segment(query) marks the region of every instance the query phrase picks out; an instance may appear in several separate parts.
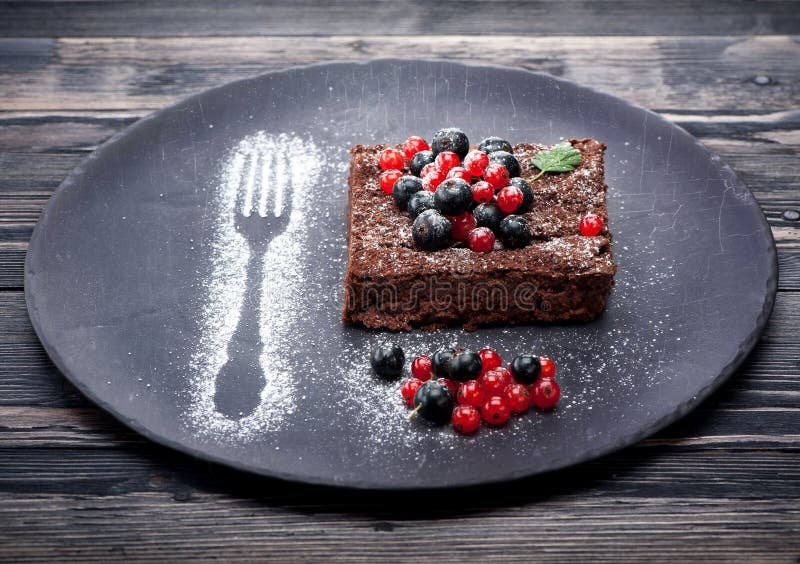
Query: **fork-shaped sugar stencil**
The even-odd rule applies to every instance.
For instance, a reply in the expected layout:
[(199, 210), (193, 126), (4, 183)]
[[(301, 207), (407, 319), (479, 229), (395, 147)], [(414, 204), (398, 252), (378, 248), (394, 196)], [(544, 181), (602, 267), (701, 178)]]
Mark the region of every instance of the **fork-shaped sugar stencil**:
[(302, 223), (308, 212), (305, 191), (315, 187), (325, 156), (312, 142), (294, 136), (259, 133), (243, 139), (227, 158), (221, 175), (219, 192), (213, 204), (215, 214), (211, 252), (212, 271), (206, 281), (207, 299), (202, 311), (203, 335), (193, 362), (196, 373), (192, 381), (189, 420), (201, 430), (247, 439), (260, 431), (276, 427), (295, 407), (296, 380), (280, 361), (293, 346), (293, 322), (304, 316), (301, 259), (308, 229)]

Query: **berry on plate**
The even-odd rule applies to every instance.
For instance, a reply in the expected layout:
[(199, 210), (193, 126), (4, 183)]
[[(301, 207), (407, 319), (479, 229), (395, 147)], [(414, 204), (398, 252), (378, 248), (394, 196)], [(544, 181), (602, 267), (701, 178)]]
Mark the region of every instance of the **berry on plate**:
[(518, 177), (521, 173), (521, 167), (517, 159), (508, 151), (500, 150), (491, 152), (488, 156), (490, 163), (496, 163), (505, 167), (510, 177)]
[(485, 373), (496, 368), (500, 368), (502, 365), (502, 358), (495, 350), (487, 347), (480, 350), (479, 354), (481, 358), (483, 366), (483, 373)]
[(482, 151), (488, 154), (497, 151), (501, 151), (512, 152), (512, 146), (507, 140), (494, 136), (483, 139), (478, 146), (478, 150)]
[(428, 251), (435, 251), (443, 249), (449, 246), (451, 240), (452, 226), (451, 222), (445, 217), (433, 209), (428, 209), (420, 213), (414, 221), (412, 227), (412, 237), (416, 245), (422, 249)]
[(486, 167), (489, 163), (489, 158), (485, 152), (477, 150), (472, 150), (464, 157), (462, 165), (472, 176), (478, 177), (482, 176)]
[(453, 397), (449, 388), (445, 385), (436, 381), (429, 381), (422, 384), (416, 392), (414, 398), (414, 413), (417, 413), (427, 420), (437, 424), (443, 424), (451, 419), (454, 404)]
[(530, 354), (524, 354), (516, 356), (511, 363), (511, 372), (515, 380), (520, 383), (527, 385), (533, 384), (539, 377), (541, 373), (541, 365), (538, 357)]
[(529, 408), (531, 401), (529, 391), (525, 385), (517, 383), (512, 383), (504, 391), (506, 400), (512, 412), (517, 413), (523, 413)]
[(423, 185), (421, 180), (417, 177), (409, 175), (399, 177), (394, 184), (392, 192), (394, 200), (399, 209), (406, 210), (408, 202), (412, 195), (417, 192), (423, 190)]
[(509, 186), (514, 186), (520, 189), (523, 195), (523, 201), (518, 211), (523, 212), (528, 211), (531, 207), (533, 203), (534, 197), (533, 191), (529, 183), (521, 177), (512, 177), (509, 181)]
[(455, 354), (455, 349), (448, 347), (443, 347), (435, 352), (432, 357), (432, 369), (434, 374), (439, 378), (449, 378), (450, 372), (450, 361)]
[(434, 171), (435, 171), (439, 170), (436, 168), (435, 162), (431, 162), (422, 167), (419, 174), (420, 178), (424, 178), (427, 175)]
[(521, 190), (515, 186), (510, 185), (501, 189), (497, 194), (497, 204), (501, 211), (507, 214), (512, 214), (519, 210), (524, 200), (524, 196)]
[(455, 398), (457, 393), (458, 388), (458, 384), (454, 380), (446, 378), (439, 378), (435, 381), (446, 387), (450, 392), (453, 398)]
[(553, 378), (555, 374), (556, 370), (556, 366), (554, 362), (550, 357), (544, 356), (539, 356), (539, 360), (541, 367), (541, 378)]
[(598, 235), (603, 230), (603, 223), (601, 218), (594, 214), (587, 214), (580, 220), (580, 224), (579, 226), (581, 235), (591, 237)]
[(482, 385), (476, 380), (471, 380), (464, 382), (459, 388), (456, 397), (457, 403), (460, 405), (470, 405), (474, 407), (480, 407), (485, 397), (485, 392)]
[(410, 161), (416, 153), (430, 149), (429, 145), (422, 137), (416, 136), (411, 136), (403, 143), (403, 150), (406, 158)]
[(411, 160), (410, 165), (410, 169), (412, 174), (419, 176), (422, 169), (426, 165), (434, 162), (435, 156), (431, 150), (423, 150), (416, 153)]
[(396, 149), (392, 148), (387, 148), (382, 151), (379, 156), (379, 164), (382, 170), (403, 169), (405, 163), (404, 158), (402, 153)]
[(473, 211), (473, 215), (476, 220), (477, 227), (486, 227), (494, 232), (498, 232), (501, 222), (504, 217), (503, 213), (495, 203), (488, 203), (484, 204), (479, 204)]
[(457, 241), (466, 241), (471, 231), (475, 229), (476, 225), (476, 222), (473, 216), (468, 211), (460, 215), (450, 218), (453, 225), (452, 238)]
[(480, 355), (476, 352), (469, 350), (456, 350), (449, 362), (449, 377), (459, 382), (465, 382), (476, 378), (482, 373), (482, 363)]
[(517, 215), (510, 215), (502, 219), (498, 229), (500, 238), (504, 245), (509, 248), (520, 248), (526, 246), (530, 241), (532, 236), (526, 220), (522, 217)]
[(503, 165), (496, 163), (490, 163), (486, 168), (483, 175), (484, 180), (488, 182), (494, 189), (498, 190), (508, 185), (510, 177), (508, 170)]
[(472, 192), (469, 183), (459, 178), (451, 178), (444, 181), (437, 187), (435, 194), (435, 203), (436, 207), (442, 214), (450, 216), (456, 216), (468, 211), (472, 201)]
[(370, 361), (371, 366), (377, 375), (387, 379), (392, 379), (397, 378), (402, 375), (405, 358), (403, 350), (399, 345), (388, 343), (382, 343), (375, 347), (371, 352)]
[(467, 234), (467, 242), (470, 249), (475, 252), (482, 253), (488, 253), (494, 248), (495, 240), (495, 235), (488, 227), (475, 227)]
[(481, 416), (486, 422), (492, 425), (501, 425), (507, 422), (511, 414), (511, 410), (504, 396), (494, 395), (485, 400), (481, 409)]
[[(434, 168), (434, 169), (423, 176), (422, 177), (422, 181), (424, 189), (431, 192), (435, 192), (438, 187), (446, 178), (446, 174), (439, 170)], [(426, 168), (430, 165), (426, 165), (425, 169)]]
[(472, 175), (464, 168), (460, 166), (456, 166), (451, 168), (447, 174), (447, 178), (458, 178), (462, 179), (468, 183), (470, 183), (472, 179)]
[(469, 405), (458, 405), (453, 411), (451, 419), (454, 428), (461, 433), (468, 434), (475, 432), (480, 427), (481, 421), (481, 415), (476, 407)]
[(506, 369), (501, 367), (490, 370), (483, 374), (478, 379), (479, 383), (482, 385), (487, 395), (498, 395), (502, 394), (506, 387), (512, 383), (512, 374)]
[(413, 193), (407, 204), (407, 209), (412, 219), (416, 219), (424, 210), (434, 209), (434, 196), (432, 191), (424, 190)]
[(404, 382), (401, 388), (401, 395), (405, 403), (410, 406), (413, 406), (414, 401), (414, 397), (418, 389), (423, 385), (423, 381), (419, 379), (415, 378), (410, 378)]
[(403, 172), (399, 170), (395, 169), (391, 169), (382, 172), (379, 177), (380, 186), (383, 191), (389, 194), (393, 194), (393, 188), (396, 181), (403, 176)]
[(422, 381), (426, 381), (430, 379), (432, 375), (432, 359), (428, 356), (424, 355), (420, 355), (415, 357), (411, 365), (411, 372), (414, 377)]
[(494, 198), (495, 192), (494, 188), (486, 181), (479, 181), (472, 184), (472, 192), (474, 201), (480, 204), (485, 204), (489, 202)]
[(434, 161), (437, 169), (446, 174), (452, 169), (460, 165), (460, 160), (457, 154), (451, 151), (444, 151), (437, 154)]
[(464, 158), (467, 154), (469, 150), (469, 141), (467, 136), (462, 130), (455, 128), (445, 128), (436, 132), (432, 138), (431, 147), (434, 154), (438, 154), (444, 151), (450, 151), (456, 153), (459, 158)]
[(541, 378), (535, 382), (531, 388), (531, 397), (535, 406), (541, 409), (550, 409), (557, 403), (560, 397), (560, 387), (554, 379), (550, 378)]

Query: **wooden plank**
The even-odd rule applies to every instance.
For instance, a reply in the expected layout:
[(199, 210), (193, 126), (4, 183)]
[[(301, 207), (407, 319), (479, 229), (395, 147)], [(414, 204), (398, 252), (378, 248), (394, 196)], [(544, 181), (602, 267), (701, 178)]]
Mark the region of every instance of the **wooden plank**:
[[(620, 459), (616, 464), (591, 465), (543, 479), (523, 481), (511, 487), (435, 493), (435, 502), (409, 503), (409, 494), (340, 492), (253, 479), (227, 472), (193, 472), (182, 464), (171, 473), (169, 465), (128, 455), (115, 460), (83, 458), (83, 453), (60, 452), (50, 471), (30, 462), (31, 451), (19, 450), (12, 457), (14, 477), (31, 481), (30, 487), (0, 494), (6, 524), (0, 531), (0, 559), (107, 561), (111, 558), (140, 559), (234, 559), (279, 561), (382, 562), (432, 562), (474, 560), (505, 562), (531, 560), (612, 562), (645, 560), (657, 554), (662, 561), (793, 561), (800, 549), (798, 500), (787, 485), (799, 478), (795, 457), (785, 454), (744, 454), (735, 459), (725, 454)], [(71, 465), (71, 472), (58, 472), (61, 467)]]
[[(414, 44), (402, 37), (382, 36), (305, 37), (302, 41), (282, 37), (168, 38), (111, 39), (103, 38), (36, 40), (0, 38), (0, 72), (4, 73), (2, 109), (18, 111), (43, 110), (51, 111), (157, 109), (187, 95), (234, 80), (293, 65), (345, 59), (362, 60), (381, 57), (442, 57), (460, 61), (497, 63), (550, 73), (623, 97), (641, 105), (663, 111), (679, 112), (686, 108), (710, 112), (778, 112), (795, 107), (800, 91), (800, 43), (788, 36), (708, 37), (543, 37), (536, 35), (494, 36), (435, 36)], [(758, 76), (769, 77), (765, 84), (753, 80)], [(598, 64), (598, 53), (602, 54), (603, 65)]]
[(153, 0), (103, 2), (102, 1), (29, 1), (0, 2), (0, 36), (40, 37), (47, 36), (88, 36), (99, 35), (132, 36), (198, 35), (207, 36), (236, 35), (344, 35), (368, 32), (411, 37), (432, 34), (472, 33), (496, 35), (517, 33), (541, 35), (611, 35), (636, 33), (642, 35), (695, 35), (795, 33), (800, 25), (796, 5), (789, 1), (748, 2), (744, 0), (696, 2), (689, 0), (643, 3), (632, 0), (563, 2), (519, 0), (496, 0), (492, 2), (456, 0), (397, 2), (390, 0), (372, 0), (367, 10), (358, 0), (337, 0), (326, 2), (279, 0), (260, 2), (249, 0), (228, 0), (224, 5), (208, 0), (199, 1), (179, 0), (170, 2), (168, 17), (162, 4)]

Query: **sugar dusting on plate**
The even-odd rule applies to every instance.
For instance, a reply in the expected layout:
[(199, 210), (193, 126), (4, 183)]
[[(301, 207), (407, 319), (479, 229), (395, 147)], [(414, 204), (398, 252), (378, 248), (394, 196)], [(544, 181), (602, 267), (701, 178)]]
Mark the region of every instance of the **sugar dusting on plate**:
[[(297, 402), (297, 383), (284, 351), (291, 349), (293, 339), (292, 330), (298, 320), (309, 315), (302, 299), (304, 279), (302, 258), (309, 243), (307, 230), (303, 223), (309, 202), (303, 193), (314, 185), (323, 166), (325, 153), (310, 140), (285, 134), (275, 135), (260, 132), (244, 138), (225, 160), (219, 176), (219, 188), (212, 205), (216, 214), (213, 221), (210, 249), (212, 268), (204, 285), (205, 301), (200, 312), (202, 335), (190, 364), (188, 424), (199, 433), (246, 441), (256, 438), (263, 432), (279, 428), (287, 416), (294, 412)], [(264, 347), (260, 359), (260, 366), (266, 381), (258, 406), (250, 413), (235, 419), (220, 412), (215, 404), (217, 377), (228, 359), (228, 345), (233, 336), (246, 303), (247, 267), (250, 251), (246, 239), (236, 231), (235, 222), (238, 203), (258, 193), (258, 187), (252, 183), (278, 183), (292, 203), (288, 228), (273, 239), (263, 257), (264, 283), (260, 291), (260, 338)], [(247, 161), (261, 162), (262, 170), (250, 175)]]

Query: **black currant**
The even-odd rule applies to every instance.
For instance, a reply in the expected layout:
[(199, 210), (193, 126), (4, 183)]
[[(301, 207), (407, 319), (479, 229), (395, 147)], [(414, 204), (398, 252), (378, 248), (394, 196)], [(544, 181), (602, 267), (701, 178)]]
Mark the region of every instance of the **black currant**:
[(420, 387), (415, 394), (414, 399), (414, 403), (415, 411), (421, 416), (432, 423), (439, 424), (443, 424), (449, 421), (452, 415), (454, 404), (454, 399), (448, 387), (445, 385), (436, 381), (429, 380)]
[(537, 356), (526, 354), (515, 357), (511, 363), (511, 371), (513, 376), (519, 383), (527, 385), (533, 384), (537, 380), (541, 373), (541, 363)]
[(413, 222), (412, 229), (412, 236), (416, 245), (422, 249), (428, 251), (436, 251), (448, 247), (451, 241), (452, 227), (450, 220), (446, 218), (435, 210), (429, 209), (420, 213)]
[(403, 350), (399, 345), (388, 343), (382, 343), (375, 347), (372, 351), (370, 358), (370, 363), (376, 374), (385, 379), (396, 379), (402, 375), (405, 358)]
[(431, 144), (431, 149), (435, 155), (444, 151), (451, 151), (455, 153), (462, 159), (466, 156), (469, 151), (469, 141), (467, 136), (462, 130), (455, 128), (446, 128), (438, 131), (434, 134)]

